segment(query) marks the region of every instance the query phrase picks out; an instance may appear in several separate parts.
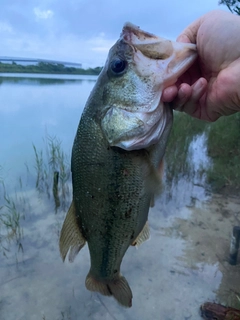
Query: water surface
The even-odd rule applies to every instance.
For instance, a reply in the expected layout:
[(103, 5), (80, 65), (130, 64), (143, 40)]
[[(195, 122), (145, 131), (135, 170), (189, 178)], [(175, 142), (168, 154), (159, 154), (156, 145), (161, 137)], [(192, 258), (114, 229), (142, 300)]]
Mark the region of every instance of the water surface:
[[(210, 194), (205, 187), (204, 176), (197, 174), (199, 168), (208, 162), (204, 148), (204, 135), (195, 138), (189, 148), (193, 156), (190, 161), (194, 162), (194, 175), (191, 179), (181, 178), (174, 185), (167, 188), (156, 202), (155, 207), (150, 210), (149, 219), (151, 230), (151, 239), (137, 248), (129, 248), (122, 265), (122, 273), (128, 280), (133, 292), (133, 307), (129, 309), (121, 308), (113, 298), (104, 297), (86, 290), (84, 282), (89, 269), (89, 253), (86, 245), (73, 263), (61, 262), (58, 246), (59, 231), (71, 199), (71, 183), (67, 172), (63, 189), (59, 188), (60, 207), (56, 210), (52, 190), (52, 181), (49, 177), (49, 141), (61, 142), (61, 148), (64, 152), (64, 165), (69, 168), (71, 148), (81, 114), (88, 96), (96, 80), (93, 76), (18, 75), (1, 74), (0, 79), (0, 178), (2, 182), (0, 192), (0, 217), (0, 289), (0, 320), (6, 320), (111, 319), (146, 320), (150, 319), (169, 320), (200, 319), (199, 306), (206, 301), (215, 301), (230, 305), (236, 303), (240, 287), (239, 266), (230, 266), (227, 261), (232, 226), (240, 223), (239, 199)], [(42, 151), (44, 164), (41, 188), (36, 188), (36, 159), (33, 148), (33, 143), (39, 155)], [(7, 217), (11, 217), (11, 224), (15, 229), (6, 226)]]

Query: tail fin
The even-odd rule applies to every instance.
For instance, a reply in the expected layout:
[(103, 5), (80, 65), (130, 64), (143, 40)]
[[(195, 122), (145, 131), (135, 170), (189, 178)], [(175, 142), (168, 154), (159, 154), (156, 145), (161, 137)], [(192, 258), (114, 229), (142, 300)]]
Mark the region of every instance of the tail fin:
[(115, 279), (107, 281), (103, 281), (97, 280), (92, 277), (91, 273), (89, 273), (86, 279), (86, 280), (85, 284), (87, 289), (91, 291), (96, 291), (102, 294), (102, 295), (109, 296), (113, 295), (114, 298), (122, 305), (126, 307), (131, 307), (132, 305), (132, 292), (130, 287), (128, 284), (127, 280), (123, 276), (119, 275)]

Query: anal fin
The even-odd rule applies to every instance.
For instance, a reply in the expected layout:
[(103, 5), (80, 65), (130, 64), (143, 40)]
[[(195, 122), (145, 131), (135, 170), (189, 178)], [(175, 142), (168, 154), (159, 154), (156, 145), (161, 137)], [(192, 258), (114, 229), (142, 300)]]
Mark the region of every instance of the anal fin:
[(148, 221), (147, 221), (144, 226), (142, 230), (134, 241), (133, 240), (132, 246), (138, 246), (142, 244), (142, 243), (150, 238), (150, 230), (149, 226)]
[(70, 249), (69, 257), (69, 261), (72, 262), (78, 253), (84, 245), (85, 245), (86, 241), (81, 232), (78, 225), (76, 215), (76, 210), (75, 205), (73, 200), (72, 202), (69, 209), (63, 224), (60, 235), (59, 245), (61, 256), (63, 260), (64, 261), (69, 250)]

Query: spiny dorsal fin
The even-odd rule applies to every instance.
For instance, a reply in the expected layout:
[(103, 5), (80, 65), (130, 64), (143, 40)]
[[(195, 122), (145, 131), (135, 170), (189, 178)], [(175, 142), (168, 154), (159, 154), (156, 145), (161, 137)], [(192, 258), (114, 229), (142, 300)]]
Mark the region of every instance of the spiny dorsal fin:
[(64, 261), (69, 250), (70, 248), (69, 261), (73, 262), (74, 258), (85, 244), (86, 242), (79, 228), (76, 218), (76, 210), (75, 206), (74, 201), (72, 201), (61, 230), (59, 244), (60, 251), (63, 261)]
[(137, 246), (137, 247), (142, 244), (142, 243), (150, 238), (150, 230), (149, 226), (148, 221), (147, 221), (144, 226), (142, 230), (138, 236), (137, 237), (132, 244), (133, 246)]

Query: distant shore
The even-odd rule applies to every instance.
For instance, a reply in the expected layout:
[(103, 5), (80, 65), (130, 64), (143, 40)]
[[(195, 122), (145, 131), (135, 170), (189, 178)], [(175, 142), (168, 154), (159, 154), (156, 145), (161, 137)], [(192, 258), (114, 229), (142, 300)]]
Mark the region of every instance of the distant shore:
[(90, 68), (87, 69), (71, 67), (67, 67), (62, 64), (54, 64), (41, 62), (36, 65), (28, 65), (24, 66), (24, 65), (17, 64), (14, 62), (11, 64), (5, 63), (1, 63), (0, 61), (0, 73), (29, 73), (50, 74), (62, 74), (83, 75), (99, 75), (102, 69), (102, 67)]

